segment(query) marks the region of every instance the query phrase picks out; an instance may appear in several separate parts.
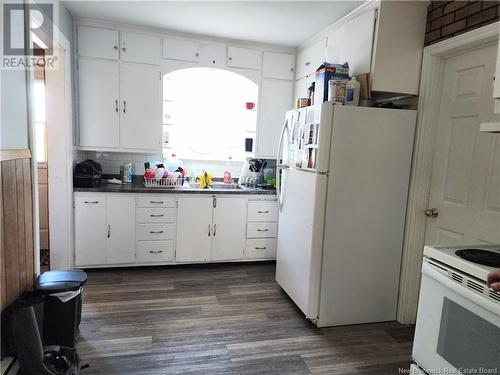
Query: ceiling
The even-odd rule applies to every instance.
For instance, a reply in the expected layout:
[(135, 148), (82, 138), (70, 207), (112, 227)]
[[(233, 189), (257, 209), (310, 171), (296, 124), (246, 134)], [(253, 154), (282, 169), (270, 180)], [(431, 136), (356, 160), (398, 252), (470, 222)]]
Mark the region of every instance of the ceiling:
[(313, 36), (345, 15), (360, 5), (363, 1), (335, 1), (328, 1), (141, 1), (62, 1), (73, 16), (93, 18), (102, 20), (168, 29), (182, 32), (264, 43), (268, 43), (294, 47)]

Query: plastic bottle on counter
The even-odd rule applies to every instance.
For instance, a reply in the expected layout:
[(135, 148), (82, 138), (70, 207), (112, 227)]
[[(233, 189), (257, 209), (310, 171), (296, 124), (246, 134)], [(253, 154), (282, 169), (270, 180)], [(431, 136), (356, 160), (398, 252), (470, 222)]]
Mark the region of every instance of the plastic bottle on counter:
[(359, 105), (360, 89), (360, 83), (354, 76), (347, 82), (346, 89), (346, 100), (345, 104), (348, 105), (357, 106)]

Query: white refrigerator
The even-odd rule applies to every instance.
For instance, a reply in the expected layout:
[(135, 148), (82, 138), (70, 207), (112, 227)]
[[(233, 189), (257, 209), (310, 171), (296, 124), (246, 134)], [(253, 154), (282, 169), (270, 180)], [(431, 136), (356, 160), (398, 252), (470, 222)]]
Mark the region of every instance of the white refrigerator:
[(416, 118), (416, 111), (406, 110), (341, 106), (326, 102), (322, 104), (287, 112), (281, 136), (278, 154), (277, 187), (279, 210), (276, 280), (305, 315), (319, 327), (395, 320), (398, 295), (401, 255)]

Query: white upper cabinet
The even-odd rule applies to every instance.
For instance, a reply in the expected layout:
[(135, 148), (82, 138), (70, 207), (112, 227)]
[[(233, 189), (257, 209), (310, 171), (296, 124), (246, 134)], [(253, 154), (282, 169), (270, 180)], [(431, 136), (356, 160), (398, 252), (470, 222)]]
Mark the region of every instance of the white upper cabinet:
[(161, 150), (161, 134), (160, 83), (160, 75), (159, 68), (154, 66), (141, 64), (127, 63), (120, 63), (120, 70), (120, 147), (126, 149)]
[(326, 55), (326, 37), (324, 37), (315, 42), (297, 54), (297, 68), (296, 66), (297, 73), (296, 77), (301, 78), (312, 73), (325, 61)]
[(285, 112), (292, 108), (293, 85), (293, 81), (267, 79), (263, 79), (261, 89), (259, 120), (257, 136), (257, 140), (256, 157), (269, 158), (276, 158), (279, 140), (285, 117)]
[(91, 57), (107, 59), (118, 60), (119, 56), (119, 34), (118, 30), (83, 26), (77, 28), (78, 40), (78, 56)]
[(243, 258), (244, 252), (246, 233), (246, 205), (247, 201), (246, 197), (217, 197), (215, 205), (216, 206), (213, 210), (213, 221), (212, 254), (211, 261), (239, 260)]
[(154, 36), (125, 32), (121, 32), (120, 53), (120, 57), (122, 61), (141, 63), (159, 65), (161, 56), (161, 38)]
[(421, 1), (381, 1), (379, 7), (376, 35), (372, 60), (371, 72), (372, 86), (373, 91), (400, 93), (418, 95), (419, 89), (420, 75), (426, 23), (427, 13), (427, 2)]
[(206, 66), (225, 66), (227, 57), (227, 49), (224, 44), (208, 43), (201, 43), (199, 51), (200, 55), (200, 63)]
[(183, 39), (167, 38), (163, 38), (163, 58), (168, 59), (184, 61), (191, 62), (195, 62), (195, 63), (200, 61), (200, 44), (198, 41)]
[(228, 47), (227, 56), (227, 66), (241, 68), (260, 70), (262, 66), (262, 52), (256, 50), (244, 48), (236, 47)]
[(497, 54), (496, 69), (494, 85), (493, 97), (496, 98), (500, 98), (500, 45), (498, 46), (497, 47)]
[(128, 194), (119, 194), (115, 195), (106, 195), (106, 264), (135, 263), (135, 196)]
[(111, 61), (80, 58), (78, 62), (79, 90), (79, 118), (80, 146), (103, 147), (108, 147), (110, 148), (119, 147), (119, 136), (120, 132), (119, 117), (119, 63), (115, 61)]
[(358, 75), (364, 73), (369, 73), (371, 69), (371, 63), (373, 42), (375, 23), (375, 8), (371, 8), (330, 31), (327, 37), (327, 61), (332, 63), (341, 64), (347, 61), (349, 64), (350, 75)]
[(282, 53), (268, 52), (264, 52), (263, 57), (263, 61), (262, 74), (264, 78), (271, 78), (278, 79), (293, 80), (295, 76), (295, 55)]

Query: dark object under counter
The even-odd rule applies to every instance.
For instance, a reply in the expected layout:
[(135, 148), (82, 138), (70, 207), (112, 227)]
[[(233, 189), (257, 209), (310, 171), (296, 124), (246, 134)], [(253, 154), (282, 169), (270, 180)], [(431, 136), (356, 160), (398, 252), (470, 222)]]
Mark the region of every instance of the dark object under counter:
[(132, 183), (116, 184), (107, 183), (103, 178), (100, 186), (94, 187), (74, 187), (74, 192), (92, 192), (115, 193), (155, 193), (178, 194), (208, 194), (249, 195), (276, 195), (276, 190), (269, 190), (257, 188), (229, 189), (206, 189), (176, 188), (152, 187), (145, 187), (143, 179), (134, 179)]

